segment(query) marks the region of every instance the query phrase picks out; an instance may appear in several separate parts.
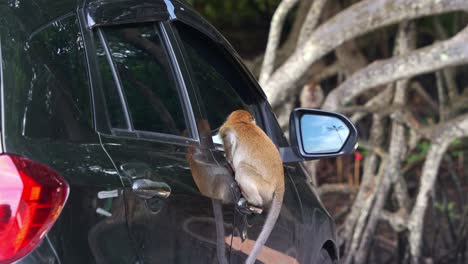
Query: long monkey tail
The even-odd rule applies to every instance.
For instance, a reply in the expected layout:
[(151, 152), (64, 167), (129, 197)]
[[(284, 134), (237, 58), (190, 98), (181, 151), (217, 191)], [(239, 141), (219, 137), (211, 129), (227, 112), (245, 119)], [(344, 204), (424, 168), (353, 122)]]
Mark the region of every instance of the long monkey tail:
[(212, 200), (212, 204), (214, 215), (216, 227), (216, 243), (217, 253), (218, 263), (221, 264), (228, 264), (225, 253), (225, 243), (224, 238), (225, 234), (224, 229), (224, 223), (222, 211), (222, 206), (221, 201), (213, 199)]
[(253, 264), (256, 260), (258, 254), (260, 253), (261, 249), (266, 242), (274, 227), (281, 211), (282, 204), (284, 195), (284, 188), (280, 191), (275, 191), (272, 201), (270, 209), (263, 227), (255, 243), (255, 244), (246, 261), (245, 264)]

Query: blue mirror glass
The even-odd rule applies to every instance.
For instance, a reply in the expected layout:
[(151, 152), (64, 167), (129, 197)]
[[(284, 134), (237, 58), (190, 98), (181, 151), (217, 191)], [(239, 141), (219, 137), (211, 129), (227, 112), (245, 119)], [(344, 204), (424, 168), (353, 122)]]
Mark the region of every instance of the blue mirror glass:
[(327, 115), (305, 114), (301, 118), (300, 123), (301, 133), (301, 137), (303, 145), (303, 149), (307, 154), (330, 153), (339, 152), (344, 145), (350, 133), (349, 128), (339, 118)]

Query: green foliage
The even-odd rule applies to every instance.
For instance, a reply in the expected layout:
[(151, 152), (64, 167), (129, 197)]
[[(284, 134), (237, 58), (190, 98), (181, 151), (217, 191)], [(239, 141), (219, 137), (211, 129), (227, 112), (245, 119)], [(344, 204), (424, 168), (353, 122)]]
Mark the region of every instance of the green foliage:
[(250, 23), (258, 23), (270, 20), (265, 18), (270, 18), (280, 1), (278, 0), (242, 0), (230, 1), (208, 0), (187, 0), (193, 7), (212, 23), (218, 26), (221, 25), (230, 25), (234, 27), (238, 26), (247, 25)]
[(359, 148), (359, 152), (361, 153), (363, 157), (367, 157), (369, 155), (369, 151), (367, 149)]
[(464, 151), (462, 150), (456, 150), (450, 153), (452, 154), (452, 155), (456, 157), (458, 157), (464, 154)]
[(464, 15), (463, 12), (454, 12), (452, 13), (442, 14), (436, 17), (423, 17), (418, 20), (418, 27), (420, 27), (422, 31), (431, 32), (438, 34), (434, 28), (435, 23), (439, 23), (442, 29), (448, 37), (451, 37), (458, 33), (460, 29), (460, 23), (461, 19)]
[(445, 203), (435, 202), (434, 206), (436, 210), (443, 214), (447, 214), (450, 219), (455, 220), (459, 219), (460, 217), (460, 216), (456, 211), (456, 206), (455, 202), (449, 201), (451, 202)]
[[(414, 152), (409, 155), (406, 160), (406, 164), (410, 165), (421, 161), (424, 160), (432, 144), (428, 141), (422, 141), (420, 142), (419, 142)], [(455, 148), (455, 150), (450, 151), (449, 153), (454, 156), (458, 156), (463, 155), (464, 151), (456, 149), (458, 147), (459, 148), (463, 146), (463, 141), (460, 139), (456, 139), (450, 144), (450, 148)]]
[(452, 141), (451, 146), (452, 147), (454, 147), (461, 146), (463, 142), (462, 141), (461, 139), (456, 139)]
[(406, 161), (407, 164), (411, 164), (419, 161), (425, 158), (431, 145), (430, 142), (426, 141), (422, 141), (417, 145), (416, 150), (417, 151), (409, 155)]
[(456, 157), (463, 155), (464, 152), (463, 147), (463, 140), (461, 139), (455, 139), (450, 145), (451, 148), (455, 148), (455, 150), (451, 151), (450, 154)]

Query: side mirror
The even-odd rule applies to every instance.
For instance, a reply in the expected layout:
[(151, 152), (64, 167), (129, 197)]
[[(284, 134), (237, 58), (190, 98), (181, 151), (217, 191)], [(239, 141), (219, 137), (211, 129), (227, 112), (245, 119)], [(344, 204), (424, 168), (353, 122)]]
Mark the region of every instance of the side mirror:
[(356, 128), (349, 119), (342, 115), (337, 113), (312, 109), (297, 108), (291, 113), (290, 120), (290, 130), (291, 148), (285, 148), (279, 149), (284, 162), (291, 162), (318, 159), (328, 157), (334, 157), (354, 152), (357, 147), (358, 134)]

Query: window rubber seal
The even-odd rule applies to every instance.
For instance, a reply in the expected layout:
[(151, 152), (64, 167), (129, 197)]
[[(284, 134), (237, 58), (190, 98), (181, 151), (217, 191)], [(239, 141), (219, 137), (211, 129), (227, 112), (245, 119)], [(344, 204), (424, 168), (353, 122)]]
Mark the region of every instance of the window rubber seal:
[(171, 39), (169, 36), (167, 28), (171, 29), (166, 23), (168, 22), (159, 22), (159, 29), (162, 34), (162, 39), (164, 43), (166, 51), (168, 52), (168, 56), (173, 69), (173, 74), (176, 79), (176, 87), (178, 91), (179, 97), (181, 100), (185, 120), (190, 133), (190, 138), (200, 141), (197, 124), (195, 118), (193, 111), (193, 106), (190, 99), (182, 72), (173, 46), (172, 45)]

